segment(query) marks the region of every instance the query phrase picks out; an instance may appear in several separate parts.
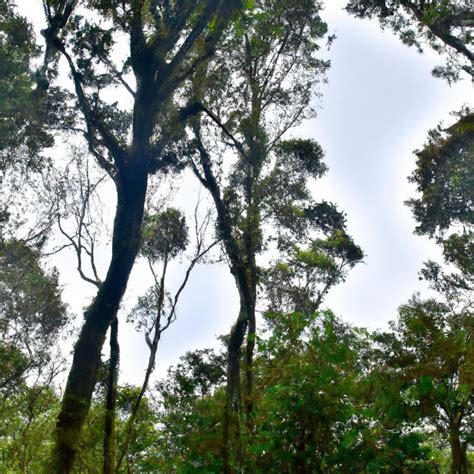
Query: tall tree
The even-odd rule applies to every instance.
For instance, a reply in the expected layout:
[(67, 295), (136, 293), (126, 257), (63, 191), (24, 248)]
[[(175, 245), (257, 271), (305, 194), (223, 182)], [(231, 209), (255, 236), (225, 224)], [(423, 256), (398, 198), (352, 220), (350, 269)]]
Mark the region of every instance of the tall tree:
[(403, 399), (408, 415), (414, 421), (420, 418), (436, 428), (451, 449), (452, 459), (451, 473), (456, 474), (468, 474), (469, 470), (467, 452), (473, 441), (474, 401), (474, 354), (473, 350), (474, 318), (471, 307), (459, 307), (456, 311), (444, 303), (431, 299), (422, 301), (419, 297), (414, 297), (407, 304), (400, 306), (398, 322), (392, 324), (392, 332), (380, 335), (377, 339), (384, 354), (381, 368), (386, 377), (396, 378), (401, 382), (397, 389)]
[[(43, 1), (47, 24), (43, 32), (46, 41), (45, 62), (38, 74), (43, 85), (53, 82), (59, 58), (63, 59), (68, 67), (75, 96), (75, 105), (81, 112), (82, 116), (74, 128), (81, 131), (100, 166), (110, 174), (116, 186), (117, 204), (112, 241), (112, 257), (105, 279), (100, 285), (96, 298), (86, 311), (84, 324), (75, 347), (73, 361), (63, 398), (57, 426), (57, 472), (71, 472), (82, 426), (87, 414), (93, 389), (96, 382), (101, 350), (107, 330), (116, 316), (138, 250), (148, 175), (166, 164), (171, 137), (160, 125), (160, 118), (167, 115), (175, 91), (194, 71), (201, 62), (213, 55), (217, 43), (232, 14), (241, 2), (209, 0), (186, 2), (147, 2), (143, 0), (86, 2), (75, 0)], [(107, 100), (104, 93), (111, 86), (121, 86), (130, 94), (133, 105), (132, 111), (121, 110), (118, 105)], [(124, 36), (128, 39), (129, 52), (123, 59), (122, 68), (115, 65), (114, 48)], [(133, 73), (134, 88), (128, 83)], [(194, 47), (197, 42), (202, 46), (199, 52)]]
[[(316, 42), (327, 30), (317, 14), (319, 8), (307, 2), (298, 2), (290, 7), (280, 2), (259, 2), (254, 4), (235, 27), (225, 46), (223, 54), (217, 57), (213, 67), (204, 66), (194, 82), (192, 95), (202, 109), (222, 133), (222, 139), (230, 141), (230, 149), (237, 152), (237, 162), (230, 173), (222, 175), (217, 167), (226, 146), (216, 153), (211, 131), (204, 129), (206, 121), (194, 120), (191, 127), (195, 137), (196, 159), (191, 162), (195, 174), (211, 194), (217, 211), (219, 236), (223, 242), (240, 296), (240, 308), (239, 315), (230, 335), (228, 345), (228, 388), (224, 437), (224, 459), (228, 459), (228, 447), (231, 436), (236, 439), (236, 447), (239, 452), (239, 424), (237, 419), (240, 408), (240, 350), (248, 329), (246, 357), (246, 406), (249, 429), (251, 424), (252, 364), (255, 329), (255, 308), (257, 295), (258, 273), (256, 257), (262, 246), (261, 214), (262, 210), (262, 191), (258, 190), (264, 166), (268, 166), (271, 149), (287, 129), (299, 122), (307, 111), (309, 99), (316, 79), (307, 73), (310, 68), (313, 72), (319, 63), (315, 58)], [(275, 112), (281, 125), (273, 129), (267, 125), (271, 111)], [(204, 80), (216, 85), (207, 94), (200, 89)], [(297, 71), (303, 75), (301, 82), (293, 81)], [(295, 102), (290, 109), (290, 96)], [(288, 85), (283, 81), (288, 78)]]
[[(293, 238), (309, 236), (318, 231), (343, 230), (343, 216), (329, 203), (318, 205), (312, 201), (306, 180), (320, 177), (326, 169), (322, 161), (323, 153), (318, 144), (311, 140), (282, 141), (282, 135), (314, 113), (310, 103), (318, 83), (330, 64), (318, 58), (319, 42), (327, 32), (327, 26), (319, 17), (321, 2), (296, 1), (291, 3), (271, 0), (254, 2), (234, 27), (222, 49), (212, 64), (203, 64), (189, 93), (202, 114), (189, 124), (193, 134), (191, 165), (194, 173), (211, 194), (216, 209), (218, 235), (222, 241), (239, 294), (240, 304), (239, 314), (228, 339), (227, 397), (224, 427), (224, 457), (230, 470), (229, 447), (233, 443), (239, 459), (239, 419), (241, 408), (240, 360), (242, 347), (247, 334), (245, 354), (245, 408), (247, 427), (252, 432), (252, 364), (255, 341), (257, 295), (262, 273), (256, 258), (272, 241), (272, 236), (264, 232), (267, 225), (276, 225), (281, 235), (285, 227)], [(326, 213), (335, 218), (335, 227), (326, 221)], [(202, 90), (202, 83), (212, 84), (207, 91)], [(233, 163), (226, 165), (227, 158)]]
[[(196, 245), (194, 255), (190, 261), (179, 288), (173, 296), (167, 291), (167, 281), (169, 266), (172, 260), (184, 251), (188, 243), (188, 228), (183, 214), (178, 209), (168, 208), (161, 212), (147, 214), (145, 218), (143, 236), (141, 247), (141, 254), (146, 258), (153, 277), (154, 283), (140, 298), (127, 319), (135, 324), (137, 329), (144, 331), (145, 340), (149, 350), (148, 362), (141, 388), (134, 402), (131, 413), (126, 425), (125, 434), (117, 464), (118, 469), (127, 453), (135, 422), (141, 402), (148, 388), (151, 376), (155, 368), (158, 346), (163, 334), (176, 319), (178, 301), (189, 279), (193, 268), (217, 242), (205, 247), (203, 241), (209, 221), (208, 216), (200, 226), (197, 220), (197, 205), (195, 211), (195, 229)], [(157, 263), (161, 266), (160, 271), (156, 267)]]

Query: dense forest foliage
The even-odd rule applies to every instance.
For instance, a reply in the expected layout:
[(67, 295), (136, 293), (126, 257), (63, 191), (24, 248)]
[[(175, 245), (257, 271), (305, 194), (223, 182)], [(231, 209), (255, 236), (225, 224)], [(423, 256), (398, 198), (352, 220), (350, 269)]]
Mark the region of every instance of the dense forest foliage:
[[(328, 200), (315, 198), (312, 190), (328, 170), (323, 149), (315, 140), (294, 134), (298, 125), (315, 116), (314, 102), (331, 64), (323, 50), (336, 40), (324, 18), (324, 2), (315, 0), (43, 0), (40, 38), (12, 0), (0, 0), (0, 163), (2, 194), (0, 205), (0, 473), (224, 472), (229, 473), (474, 473), (474, 321), (472, 299), (474, 284), (474, 116), (468, 105), (455, 113), (455, 122), (429, 131), (424, 147), (416, 152), (410, 179), (418, 193), (406, 202), (416, 221), (415, 233), (431, 238), (440, 248), (443, 261), (427, 260), (419, 275), (433, 290), (427, 295), (416, 293), (399, 307), (398, 314), (386, 330), (372, 331), (350, 325), (322, 305), (327, 294), (364, 260), (364, 251), (350, 234), (345, 212)], [(345, 13), (392, 30), (407, 46), (435, 49), (443, 62), (432, 74), (450, 82), (474, 79), (473, 10), (470, 1), (348, 0)], [(195, 267), (210, 262), (229, 267), (238, 297), (238, 310), (228, 334), (220, 336), (221, 349), (188, 351), (158, 382), (152, 373), (160, 362), (160, 342), (177, 317), (180, 300)], [(78, 276), (97, 291), (82, 317), (75, 318), (63, 298), (57, 270), (47, 262), (67, 250), (74, 256)], [(120, 361), (129, 349), (119, 345), (120, 330), (131, 330), (125, 319), (141, 333), (148, 361), (140, 387), (119, 380)], [(146, 262), (152, 281), (126, 315), (121, 305), (135, 262)], [(193, 179), (203, 189), (191, 212), (176, 208), (169, 197), (181, 174)], [(170, 284), (170, 269), (180, 258), (182, 274), (177, 289)], [(102, 271), (103, 252), (108, 252), (108, 266)], [(111, 201), (115, 214), (111, 220), (106, 214)]]

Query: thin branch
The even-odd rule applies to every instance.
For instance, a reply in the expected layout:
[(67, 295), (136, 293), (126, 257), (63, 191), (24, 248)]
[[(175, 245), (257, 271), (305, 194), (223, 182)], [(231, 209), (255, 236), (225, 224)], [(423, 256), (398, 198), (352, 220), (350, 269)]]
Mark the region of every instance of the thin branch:
[(185, 276), (181, 284), (174, 297), (173, 304), (167, 319), (167, 323), (162, 327), (162, 332), (168, 328), (173, 321), (173, 318), (176, 312), (176, 308), (178, 303), (179, 298), (187, 283), (190, 275), (196, 263), (212, 249), (216, 245), (222, 241), (220, 239), (215, 241), (206, 248), (192, 259), (185, 274)]
[[(183, 63), (185, 57), (200, 35), (211, 18), (218, 9), (220, 1), (216, 0), (209, 0), (207, 3), (205, 8), (195, 23), (193, 28), (182, 44), (173, 58), (168, 64), (166, 68), (169, 75), (173, 73), (177, 66)], [(217, 42), (216, 38), (215, 42)]]
[(65, 58), (68, 64), (75, 87), (76, 95), (85, 120), (88, 134), (90, 138), (95, 137), (94, 129), (102, 136), (103, 144), (110, 152), (114, 158), (116, 163), (119, 167), (123, 166), (126, 160), (126, 153), (122, 148), (117, 140), (110, 132), (102, 121), (94, 113), (87, 99), (82, 83), (80, 74), (77, 70), (73, 60), (67, 51), (64, 44), (55, 36), (55, 32), (47, 30), (43, 31), (46, 41), (54, 46)]
[(82, 268), (82, 264), (81, 249), (76, 242), (63, 228), (61, 224), (61, 219), (59, 215), (57, 219), (59, 229), (62, 234), (70, 241), (71, 245), (75, 250), (77, 259), (77, 269), (82, 279), (87, 282), (92, 284), (98, 288), (100, 287), (101, 283), (85, 275)]
[(102, 61), (108, 66), (111, 71), (112, 75), (118, 80), (131, 95), (135, 98), (136, 94), (136, 93), (131, 87), (125, 80), (123, 77), (122, 73), (120, 73), (112, 62), (106, 57), (101, 57)]
[(216, 124), (223, 132), (232, 142), (242, 156), (246, 161), (250, 163), (250, 160), (242, 145), (227, 128), (212, 111), (207, 108), (206, 106), (202, 105), (202, 109)]

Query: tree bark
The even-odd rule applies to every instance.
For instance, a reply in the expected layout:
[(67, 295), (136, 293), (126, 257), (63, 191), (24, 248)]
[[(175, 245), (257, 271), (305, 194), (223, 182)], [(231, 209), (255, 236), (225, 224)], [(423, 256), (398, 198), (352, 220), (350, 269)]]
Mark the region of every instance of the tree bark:
[[(251, 416), (253, 409), (252, 397), (253, 383), (252, 365), (255, 335), (256, 274), (255, 249), (252, 236), (247, 235), (247, 244), (244, 249), (235, 238), (233, 234), (233, 226), (229, 211), (221, 196), (219, 185), (213, 171), (210, 157), (201, 140), (199, 127), (195, 125), (194, 130), (197, 139), (200, 161), (204, 174), (203, 178), (196, 168), (194, 171), (200, 181), (209, 191), (215, 203), (219, 235), (222, 239), (230, 264), (230, 270), (234, 277), (240, 296), (240, 306), (238, 318), (230, 333), (227, 348), (227, 380), (222, 443), (222, 453), (224, 472), (228, 473), (232, 472), (231, 447), (235, 445), (237, 463), (241, 465), (242, 455), (242, 448), (240, 436), (241, 391), (240, 386), (240, 353), (247, 331), (249, 336), (247, 345), (246, 356), (246, 413)], [(248, 428), (252, 428), (252, 422), (249, 418)]]
[(68, 378), (57, 423), (56, 464), (56, 472), (66, 474), (71, 472), (77, 451), (82, 428), (89, 409), (92, 395), (97, 379), (97, 374), (103, 345), (108, 328), (117, 316), (119, 305), (126, 289), (128, 279), (138, 251), (147, 184), (147, 173), (148, 157), (143, 155), (139, 157), (132, 154), (128, 167), (121, 170), (117, 180), (117, 189), (118, 199), (114, 227), (112, 247), (112, 259), (105, 279), (101, 286), (95, 299), (85, 314), (85, 321), (75, 347), (73, 361)]
[(223, 440), (222, 453), (224, 465), (224, 473), (232, 473), (231, 447), (235, 445), (236, 461), (240, 465), (242, 461), (242, 454), (240, 434), (240, 411), (241, 406), (240, 399), (240, 351), (246, 333), (248, 322), (248, 318), (244, 299), (241, 296), (241, 306), (238, 319), (231, 331), (228, 342), (226, 399), (224, 413)]
[(246, 417), (247, 427), (250, 434), (254, 432), (253, 413), (253, 397), (254, 399), (253, 391), (253, 358), (255, 345), (256, 329), (256, 323), (255, 310), (254, 308), (248, 319), (248, 329), (246, 351), (246, 364), (245, 368), (246, 372), (246, 388), (245, 395)]
[(104, 461), (103, 470), (104, 474), (111, 474), (114, 472), (116, 448), (116, 432), (115, 428), (117, 387), (120, 350), (118, 339), (118, 320), (117, 318), (111, 323), (110, 342), (110, 351), (109, 374), (107, 388), (104, 439)]
[(459, 433), (457, 429), (453, 429), (450, 433), (450, 442), (452, 458), (451, 473), (454, 474), (468, 474), (468, 465), (467, 461), (466, 450), (462, 443), (460, 439)]

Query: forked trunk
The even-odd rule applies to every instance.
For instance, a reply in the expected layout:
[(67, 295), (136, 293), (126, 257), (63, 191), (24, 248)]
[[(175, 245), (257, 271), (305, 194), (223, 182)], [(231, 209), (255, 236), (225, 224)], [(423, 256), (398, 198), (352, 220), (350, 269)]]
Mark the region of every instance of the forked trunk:
[(144, 156), (142, 165), (137, 158), (134, 165), (123, 171), (117, 179), (118, 200), (114, 225), (111, 262), (106, 277), (93, 302), (86, 312), (84, 324), (75, 346), (73, 360), (62, 401), (62, 405), (58, 418), (56, 435), (55, 468), (59, 474), (69, 474), (72, 470), (82, 430), (89, 409), (92, 395), (97, 379), (97, 373), (107, 330), (116, 317), (138, 251), (147, 184), (146, 160)]

